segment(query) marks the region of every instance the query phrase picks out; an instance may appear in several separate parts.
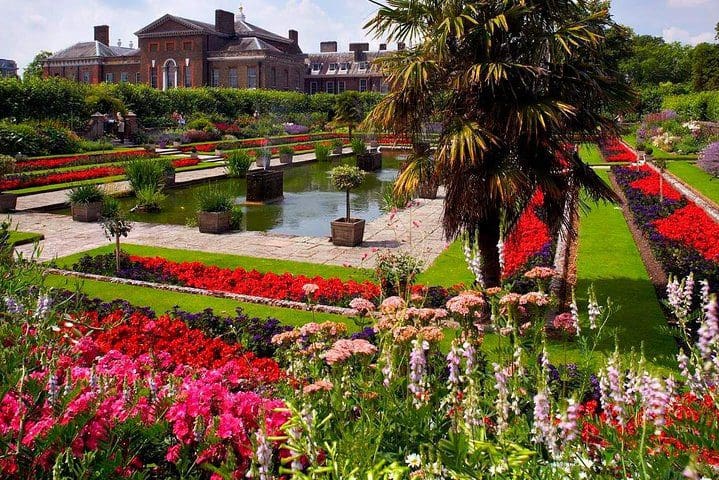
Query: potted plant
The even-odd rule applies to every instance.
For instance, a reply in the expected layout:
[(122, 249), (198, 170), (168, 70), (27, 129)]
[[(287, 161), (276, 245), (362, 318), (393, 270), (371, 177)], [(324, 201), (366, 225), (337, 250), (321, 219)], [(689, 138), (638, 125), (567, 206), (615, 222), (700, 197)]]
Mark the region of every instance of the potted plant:
[(327, 143), (321, 142), (317, 142), (314, 147), (316, 160), (319, 162), (324, 162), (329, 160), (330, 147)]
[(368, 151), (365, 143), (363, 139), (358, 136), (351, 141), (351, 147), (356, 159), (356, 163), (357, 167), (364, 171), (369, 172), (375, 171), (382, 168), (382, 158), (380, 153), (375, 151)]
[(233, 196), (229, 193), (220, 189), (215, 185), (210, 184), (199, 191), (197, 195), (198, 205), (198, 224), (200, 232), (217, 234), (226, 232), (231, 229), (232, 213), (234, 202)]
[[(6, 193), (0, 193), (0, 213), (6, 213), (15, 209), (17, 202), (17, 195)], [(14, 172), (16, 162), (13, 157), (6, 155), (0, 155), (0, 178), (13, 172)]]
[(198, 159), (198, 153), (196, 147), (192, 147), (190, 151), (190, 158), (193, 159)]
[(180, 140), (173, 140), (173, 148), (179, 148), (182, 144)]
[(68, 196), (71, 206), (72, 217), (74, 221), (83, 222), (95, 222), (100, 219), (103, 209), (103, 202), (106, 196), (97, 184), (88, 184), (76, 187), (70, 190)]
[(162, 183), (166, 187), (170, 187), (175, 185), (176, 181), (176, 171), (174, 166), (172, 162), (168, 159), (164, 159), (160, 161), (162, 166), (163, 174), (163, 178)]
[(235, 177), (244, 178), (246, 175), (252, 163), (250, 156), (245, 150), (234, 150), (236, 151), (229, 152), (226, 158), (226, 167), (225, 165), (226, 172), (229, 177)]
[(336, 155), (341, 155), (343, 152), (343, 142), (341, 138), (335, 138), (331, 143), (332, 149), (332, 153)]
[(344, 218), (339, 218), (331, 223), (331, 229), (332, 241), (334, 245), (343, 246), (356, 246), (362, 243), (365, 225), (365, 220), (361, 219), (352, 219), (350, 213), (350, 191), (360, 186), (363, 182), (365, 177), (365, 173), (355, 166), (345, 165), (341, 165), (331, 170), (330, 174), (334, 186), (339, 190), (344, 190), (346, 193), (346, 214)]
[(279, 148), (279, 160), (281, 164), (291, 164), (293, 159), (294, 149), (288, 145), (284, 145)]

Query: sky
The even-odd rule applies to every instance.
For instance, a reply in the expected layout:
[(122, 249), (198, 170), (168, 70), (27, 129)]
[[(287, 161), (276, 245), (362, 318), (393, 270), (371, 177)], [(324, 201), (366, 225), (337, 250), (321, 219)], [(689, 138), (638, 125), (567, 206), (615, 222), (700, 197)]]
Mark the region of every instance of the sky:
[[(116, 44), (119, 38), (126, 47), (131, 40), (137, 45), (137, 38), (132, 34), (166, 13), (214, 23), (214, 9), (223, 9), (237, 13), (241, 3), (248, 22), (286, 36), (289, 29), (298, 29), (300, 46), (304, 52), (319, 52), (319, 41), (338, 40), (341, 50), (346, 50), (350, 42), (369, 40), (374, 50), (381, 41), (368, 37), (362, 27), (372, 16), (377, 7), (368, 0), (229, 0), (202, 1), (196, 0), (0, 0), (0, 58), (16, 59), (21, 71), (40, 50), (58, 51), (80, 41), (92, 41), (94, 25), (105, 24), (110, 26), (111, 43)], [(719, 0), (612, 0), (612, 10), (615, 20), (631, 27), (638, 33), (662, 36), (667, 40), (691, 44), (714, 40), (714, 28), (719, 20)]]

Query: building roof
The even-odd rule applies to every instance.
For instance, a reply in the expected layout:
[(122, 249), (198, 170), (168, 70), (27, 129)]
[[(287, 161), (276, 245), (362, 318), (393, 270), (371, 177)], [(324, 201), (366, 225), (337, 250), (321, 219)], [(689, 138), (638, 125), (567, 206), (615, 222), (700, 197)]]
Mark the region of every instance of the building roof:
[(50, 56), (47, 60), (62, 60), (86, 58), (101, 58), (124, 57), (140, 56), (140, 50), (126, 47), (108, 46), (98, 41), (91, 41), (89, 42), (80, 42), (73, 45)]
[(256, 37), (288, 44), (293, 43), (290, 39), (268, 31), (245, 21), (245, 20), (241, 18), (235, 22), (235, 31), (239, 37)]
[(17, 65), (15, 61), (14, 60), (4, 59), (0, 59), (0, 69), (3, 70), (17, 70)]
[(151, 34), (156, 27), (167, 21), (172, 21), (184, 26), (190, 30), (195, 31), (199, 33), (203, 33), (223, 36), (227, 36), (218, 32), (217, 32), (214, 25), (207, 23), (177, 16), (169, 14), (166, 14), (134, 33), (138, 36), (138, 37)]
[[(373, 61), (392, 52), (385, 51), (364, 52), (364, 60), (357, 61), (353, 52), (334, 52), (312, 53), (307, 55), (306, 63), (310, 71), (310, 77), (337, 77), (338, 79), (349, 76), (381, 76), (382, 74), (377, 66), (373, 65)], [(340, 72), (338, 68), (334, 73), (329, 73), (329, 65), (333, 63), (349, 63), (349, 68), (345, 71)], [(360, 67), (363, 62), (369, 62), (369, 68), (361, 71)], [(320, 71), (312, 71), (312, 64), (320, 64)]]

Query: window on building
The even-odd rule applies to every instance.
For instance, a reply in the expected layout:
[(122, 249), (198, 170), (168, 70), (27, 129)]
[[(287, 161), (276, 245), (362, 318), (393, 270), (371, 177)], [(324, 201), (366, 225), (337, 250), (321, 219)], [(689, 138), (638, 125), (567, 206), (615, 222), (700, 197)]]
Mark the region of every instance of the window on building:
[(190, 66), (186, 66), (184, 69), (184, 86), (189, 89), (192, 85), (191, 72)]
[(388, 93), (389, 91), (389, 87), (387, 83), (383, 81), (381, 81), (380, 88), (380, 92), (383, 93)]
[(334, 94), (335, 92), (335, 82), (333, 81), (328, 81), (326, 84), (326, 93)]
[(309, 93), (312, 94), (316, 94), (318, 90), (318, 83), (315, 81), (311, 81), (310, 84)]
[(213, 70), (212, 68), (211, 81), (211, 86), (214, 87), (219, 87), (220, 83), (220, 70), (216, 68), (214, 68)]
[(82, 75), (82, 79), (83, 83), (90, 83), (90, 73), (88, 72), (83, 72)]
[(318, 74), (320, 73), (322, 64), (320, 63), (313, 63), (311, 66), (311, 73), (314, 74)]
[(105, 79), (106, 83), (114, 83), (114, 73), (106, 73), (106, 75)]
[(248, 67), (247, 70), (247, 76), (248, 88), (256, 88), (258, 87), (257, 78), (257, 68), (255, 67)]
[(139, 72), (136, 72), (135, 77), (135, 83), (139, 84), (141, 81), (141, 76)]
[(286, 68), (284, 71), (284, 85), (282, 85), (286, 88), (289, 88), (290, 86), (289, 76), (289, 72)]
[(149, 46), (150, 53), (151, 52), (158, 52), (159, 50), (159, 43), (151, 43)]
[(152, 88), (158, 88), (158, 83), (157, 68), (155, 67), (151, 69), (151, 75), (150, 73), (151, 79), (150, 84)]
[(350, 63), (348, 62), (342, 62), (341, 64), (340, 62), (339, 69), (340, 73), (347, 73), (349, 69), (350, 65)]
[(128, 81), (128, 73), (126, 72), (121, 72), (120, 77), (120, 82), (125, 83), (129, 82)]
[(363, 61), (358, 63), (358, 70), (360, 71), (364, 71), (368, 70), (369, 66), (369, 62), (365, 61)]
[(328, 73), (335, 73), (337, 70), (338, 64), (336, 63), (330, 63), (328, 69)]
[(192, 49), (192, 42), (190, 41), (184, 41), (183, 44), (183, 50), (187, 51), (191, 51)]
[(296, 72), (295, 77), (295, 82), (294, 86), (296, 90), (300, 90), (301, 76), (300, 72)]
[(271, 67), (270, 72), (270, 86), (274, 87), (277, 86), (277, 74), (276, 69), (275, 67)]
[(343, 93), (346, 89), (346, 82), (344, 81), (339, 81), (338, 84), (337, 92), (339, 93)]
[(229, 71), (229, 87), (233, 88), (237, 88), (238, 86), (238, 73), (237, 68), (230, 68)]
[(358, 88), (359, 92), (363, 92), (367, 91), (367, 80), (365, 79), (360, 79), (359, 82), (359, 86)]
[(166, 42), (166, 51), (171, 52), (169, 51), (174, 51), (175, 47), (175, 43), (173, 42)]

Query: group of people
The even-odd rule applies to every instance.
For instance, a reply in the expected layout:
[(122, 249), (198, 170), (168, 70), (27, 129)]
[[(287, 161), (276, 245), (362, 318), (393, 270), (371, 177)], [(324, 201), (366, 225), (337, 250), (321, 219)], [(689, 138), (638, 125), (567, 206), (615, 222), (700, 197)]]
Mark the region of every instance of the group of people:
[(124, 142), (125, 138), (126, 125), (125, 120), (121, 112), (118, 111), (114, 116), (112, 115), (105, 114), (104, 127), (106, 134), (116, 134), (120, 141)]

